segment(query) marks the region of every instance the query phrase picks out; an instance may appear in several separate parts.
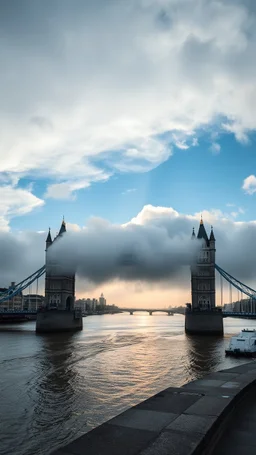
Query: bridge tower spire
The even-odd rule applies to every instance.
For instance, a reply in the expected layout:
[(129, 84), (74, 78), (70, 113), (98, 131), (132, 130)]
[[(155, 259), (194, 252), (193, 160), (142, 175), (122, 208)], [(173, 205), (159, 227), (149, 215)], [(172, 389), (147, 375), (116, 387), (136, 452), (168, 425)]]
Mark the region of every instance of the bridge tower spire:
[(48, 235), (46, 241), (46, 250), (51, 246), (52, 242), (51, 231), (50, 226), (49, 228)]
[(60, 236), (66, 232), (66, 225), (65, 220), (63, 215), (63, 218), (62, 223), (60, 228), (59, 233), (58, 235)]

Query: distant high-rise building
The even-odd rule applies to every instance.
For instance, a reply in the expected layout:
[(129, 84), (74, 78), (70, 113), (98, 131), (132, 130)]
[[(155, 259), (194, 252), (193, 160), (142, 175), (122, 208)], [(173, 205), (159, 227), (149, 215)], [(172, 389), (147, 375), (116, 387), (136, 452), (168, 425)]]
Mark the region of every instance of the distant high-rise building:
[(99, 304), (101, 307), (105, 307), (106, 305), (106, 300), (102, 292), (101, 295), (99, 298)]
[(28, 295), (24, 295), (24, 301), (23, 306), (24, 310), (35, 311), (36, 311), (42, 306), (43, 306), (45, 298), (44, 297), (44, 296), (36, 294), (26, 294)]
[[(3, 305), (3, 308), (6, 310), (14, 310), (18, 311), (23, 309), (23, 295), (21, 290), (19, 293), (14, 296), (10, 296), (10, 299), (6, 300)], [(11, 284), (8, 289), (9, 290), (13, 289), (15, 285), (15, 282), (11, 282)], [(5, 288), (1, 288), (0, 290), (0, 294), (1, 292), (5, 292), (8, 290)]]

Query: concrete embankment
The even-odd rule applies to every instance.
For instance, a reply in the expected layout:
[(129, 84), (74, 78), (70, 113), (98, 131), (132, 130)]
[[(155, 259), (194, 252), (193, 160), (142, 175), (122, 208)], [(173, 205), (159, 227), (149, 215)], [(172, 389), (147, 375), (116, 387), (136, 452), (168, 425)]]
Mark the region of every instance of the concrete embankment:
[(53, 453), (55, 455), (191, 455), (209, 455), (216, 446), (222, 435), (228, 428), (234, 414), (248, 400), (248, 396), (256, 390), (256, 363), (254, 361), (229, 369), (209, 374), (205, 378), (191, 382), (180, 388), (168, 388), (96, 428), (64, 447)]

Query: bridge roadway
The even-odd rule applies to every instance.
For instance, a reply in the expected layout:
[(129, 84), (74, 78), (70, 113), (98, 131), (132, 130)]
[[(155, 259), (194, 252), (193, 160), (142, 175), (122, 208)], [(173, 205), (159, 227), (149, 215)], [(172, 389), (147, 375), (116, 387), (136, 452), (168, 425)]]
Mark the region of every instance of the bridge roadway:
[(66, 446), (55, 451), (51, 455), (189, 455), (256, 455), (256, 363), (252, 361), (230, 369), (213, 373), (201, 379), (189, 383), (180, 388), (170, 387), (108, 421), (77, 439)]

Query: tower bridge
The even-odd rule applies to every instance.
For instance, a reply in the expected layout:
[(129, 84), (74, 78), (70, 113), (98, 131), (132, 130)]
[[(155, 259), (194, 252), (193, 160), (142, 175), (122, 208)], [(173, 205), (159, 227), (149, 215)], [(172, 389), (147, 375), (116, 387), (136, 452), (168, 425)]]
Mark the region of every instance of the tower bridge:
[[(46, 248), (45, 265), (17, 284), (13, 284), (10, 288), (0, 294), (0, 315), (22, 315), (27, 316), (36, 314), (37, 318), (35, 329), (39, 332), (82, 330), (82, 315), (80, 310), (76, 310), (74, 306), (75, 292), (75, 274), (66, 273), (58, 264), (52, 262), (49, 253), (53, 243), (58, 241), (66, 232), (66, 225), (63, 219), (59, 232), (53, 240), (49, 229), (46, 241)], [(223, 301), (223, 282), (227, 282), (230, 288), (230, 294), (232, 303), (232, 288), (250, 298), (252, 302), (256, 302), (256, 291), (231, 275), (216, 264), (215, 259), (216, 250), (214, 233), (212, 227), (209, 237), (206, 232), (202, 218), (201, 219), (197, 236), (193, 227), (192, 236), (192, 242), (197, 238), (202, 243), (196, 261), (191, 267), (191, 289), (192, 303), (187, 305), (185, 316), (185, 331), (189, 333), (223, 334), (223, 317), (256, 317), (256, 304), (253, 311), (245, 313), (237, 312), (233, 313), (222, 311)], [(18, 311), (14, 309), (6, 311), (4, 304), (39, 280), (45, 274), (45, 305), (37, 311)], [(164, 312), (170, 315), (174, 314), (170, 309), (148, 308), (119, 308), (132, 314), (139, 311), (146, 311), (151, 315), (156, 312)], [(216, 293), (215, 274), (216, 270), (220, 276), (221, 307), (216, 307)]]

